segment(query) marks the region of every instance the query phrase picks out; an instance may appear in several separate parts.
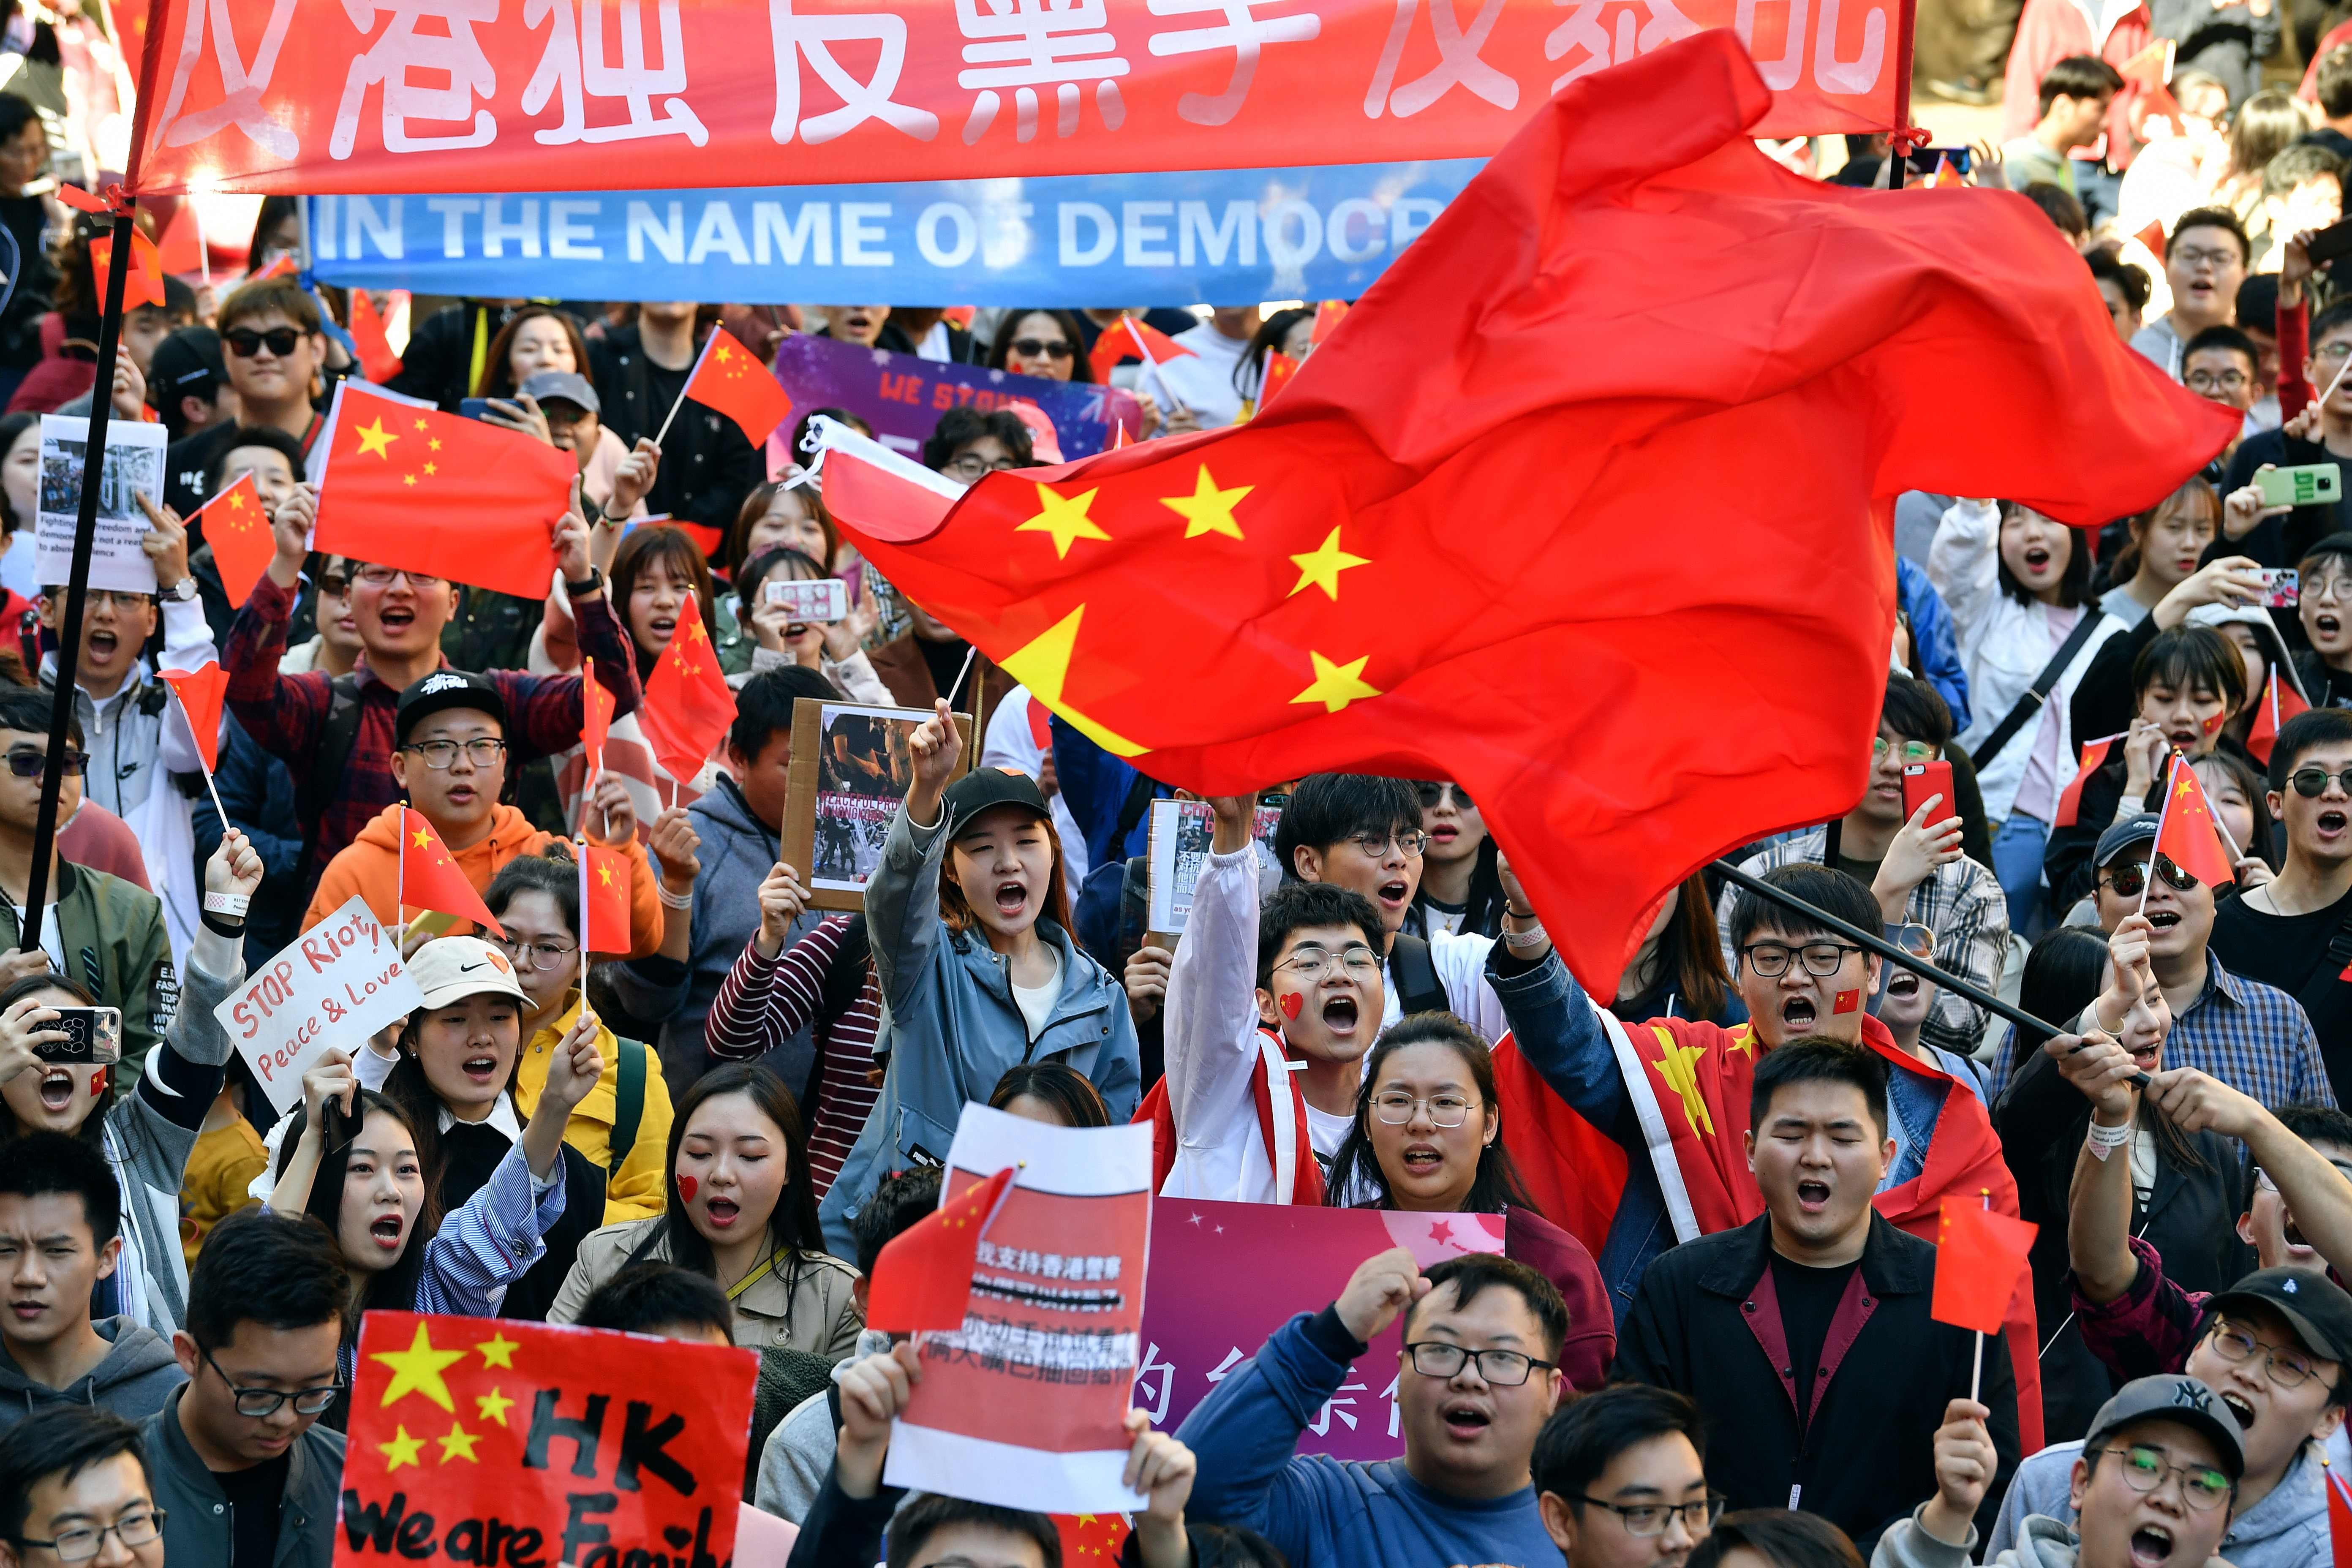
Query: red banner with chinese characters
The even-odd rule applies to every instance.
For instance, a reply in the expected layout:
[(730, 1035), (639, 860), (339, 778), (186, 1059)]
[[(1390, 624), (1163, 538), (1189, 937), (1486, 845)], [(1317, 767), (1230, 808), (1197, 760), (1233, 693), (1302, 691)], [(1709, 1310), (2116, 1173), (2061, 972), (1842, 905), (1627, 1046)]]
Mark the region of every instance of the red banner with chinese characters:
[(515, 1321), (369, 1312), (362, 1326), (343, 1468), (334, 1562), (341, 1568), (378, 1563), (576, 1564), (580, 1568), (619, 1568), (622, 1563), (726, 1563), (733, 1552), (758, 1360), (749, 1350)]
[(1708, 27), (1736, 27), (1779, 98), (1759, 135), (1888, 131), (1902, 118), (1910, 55), (1911, 0), (156, 0), (149, 20), (133, 188), (150, 195), (203, 188), (297, 194), (548, 191), (824, 184), (1299, 165), (1411, 160), (1486, 157), (1567, 82)]

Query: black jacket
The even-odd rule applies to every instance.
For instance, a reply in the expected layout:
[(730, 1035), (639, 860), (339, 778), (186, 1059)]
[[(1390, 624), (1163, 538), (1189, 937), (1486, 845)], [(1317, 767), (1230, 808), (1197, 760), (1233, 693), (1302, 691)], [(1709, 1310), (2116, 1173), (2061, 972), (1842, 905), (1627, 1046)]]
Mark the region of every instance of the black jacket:
[[(1675, 1247), (1651, 1263), (1622, 1328), (1612, 1380), (1643, 1382), (1684, 1392), (1700, 1404), (1717, 1432), (1738, 1436), (1710, 1449), (1707, 1479), (1738, 1509), (1799, 1506), (1837, 1523), (1867, 1556), (1881, 1531), (1936, 1492), (1932, 1441), (1949, 1400), (1969, 1394), (1977, 1335), (1929, 1318), (1937, 1249), (1874, 1215), (1860, 1268), (1822, 1349), (1811, 1420), (1801, 1424), (1770, 1267), (1769, 1216)], [(1983, 1340), (1981, 1390), (1999, 1460), (1986, 1510), (1996, 1510), (2020, 1458), (2015, 1387), (2003, 1335), (1989, 1333)]]
[[(508, 1289), (499, 1315), (514, 1319), (544, 1321), (573, 1265), (583, 1237), (602, 1226), (605, 1199), (606, 1174), (568, 1142), (561, 1146), (566, 1187), (564, 1213), (544, 1232), (545, 1255)], [(501, 1133), (481, 1123), (455, 1122), (440, 1135), (445, 1167), (440, 1192), (444, 1213), (453, 1213), (483, 1186), (511, 1146)]]
[[(733, 524), (745, 496), (766, 478), (764, 458), (730, 417), (699, 405), (689, 403), (670, 425), (655, 485), (646, 499), (648, 513), (724, 531)], [(651, 391), (639, 329), (630, 325), (589, 346), (593, 376), (603, 402), (601, 423), (629, 447), (641, 437), (654, 437), (668, 415), (669, 405)]]
[(392, 390), (412, 396), (429, 398), (446, 412), (456, 412), (461, 400), (473, 395), (472, 375), (474, 350), (478, 339), (486, 346), (526, 304), (495, 304), (466, 300), (432, 313), (415, 329), (403, 355), (402, 370), (387, 384)]

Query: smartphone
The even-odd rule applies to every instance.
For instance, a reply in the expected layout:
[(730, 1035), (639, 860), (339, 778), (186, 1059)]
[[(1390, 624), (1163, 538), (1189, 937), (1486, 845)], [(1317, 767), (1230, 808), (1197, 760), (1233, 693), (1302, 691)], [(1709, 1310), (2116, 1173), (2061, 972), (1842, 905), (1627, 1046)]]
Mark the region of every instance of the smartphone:
[(2265, 607), (2293, 607), (2299, 602), (2299, 574), (2296, 569), (2263, 568), (2259, 573), (2265, 584), (2266, 594), (2260, 603)]
[(1932, 179), (1941, 167), (1962, 178), (1968, 177), (1972, 168), (1972, 151), (1965, 146), (1929, 146), (1906, 153), (1906, 185)]
[(784, 605), (794, 622), (833, 624), (845, 618), (848, 610), (846, 584), (838, 578), (828, 577), (811, 580), (770, 580), (762, 586), (765, 603)]
[(1906, 764), (1903, 770), (1903, 808), (1906, 820), (1917, 812), (1931, 795), (1941, 796), (1937, 814), (1924, 825), (1930, 828), (1957, 817), (1951, 763), (1940, 761)]
[(2352, 220), (2344, 220), (2329, 226), (2315, 233), (2306, 243), (2307, 255), (2314, 268), (2326, 266), (2352, 252)]
[(113, 1065), (121, 1060), (121, 1014), (118, 1008), (107, 1006), (58, 1008), (58, 1019), (44, 1027), (63, 1030), (68, 1037), (62, 1041), (45, 1041), (35, 1046), (35, 1055), (41, 1060), (78, 1065)]
[(2333, 503), (2342, 499), (2340, 467), (2333, 462), (2260, 468), (2254, 478), (2265, 505), (2305, 505)]
[(467, 397), (461, 400), (458, 411), (463, 417), (478, 421), (485, 420), (490, 400), (479, 397)]

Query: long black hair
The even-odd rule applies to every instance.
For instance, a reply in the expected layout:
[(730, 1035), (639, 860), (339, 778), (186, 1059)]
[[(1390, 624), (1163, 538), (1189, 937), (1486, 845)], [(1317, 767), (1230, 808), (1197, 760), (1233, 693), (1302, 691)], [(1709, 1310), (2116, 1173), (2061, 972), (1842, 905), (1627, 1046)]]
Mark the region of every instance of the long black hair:
[(627, 1258), (630, 1264), (657, 1257), (716, 1279), (717, 1265), (712, 1247), (688, 1219), (685, 1202), (677, 1191), (676, 1172), (682, 1141), (696, 1112), (706, 1101), (728, 1094), (741, 1094), (782, 1132), (789, 1169), (788, 1179), (767, 1222), (771, 1255), (782, 1268), (788, 1295), (794, 1294), (803, 1260), (825, 1252), (814, 1189), (808, 1175), (806, 1131), (795, 1099), (774, 1071), (757, 1062), (725, 1063), (706, 1073), (679, 1097), (674, 1109), (664, 1168), (665, 1208)]
[(1388, 1028), (1365, 1061), (1357, 1098), (1354, 1124), (1334, 1157), (1326, 1183), (1326, 1204), (1347, 1206), (1349, 1194), (1361, 1189), (1377, 1193), (1376, 1199), (1354, 1205), (1391, 1210), (1397, 1207), (1371, 1145), (1369, 1129), (1375, 1089), (1384, 1063), (1398, 1049), (1415, 1045), (1441, 1045), (1454, 1051), (1469, 1068), (1482, 1103), (1477, 1111), (1497, 1118), (1497, 1135), (1480, 1149), (1476, 1174), (1460, 1212), (1496, 1214), (1507, 1206), (1535, 1208), (1500, 1138), (1497, 1083), (1488, 1046), (1473, 1027), (1449, 1012), (1433, 1011), (1412, 1015)]
[[(408, 1229), (402, 1256), (391, 1268), (371, 1273), (354, 1269), (354, 1287), (346, 1311), (343, 1331), (346, 1342), (356, 1337), (362, 1316), (370, 1310), (414, 1311), (427, 1245), (442, 1223), (442, 1170), (436, 1132), (438, 1117), (419, 1117), (385, 1094), (361, 1087), (356, 1091), (353, 1113), (345, 1114), (336, 1100), (329, 1100), (322, 1112), (320, 1161), (303, 1210), (323, 1225), (341, 1253), (340, 1220), (350, 1152), (370, 1113), (381, 1112), (399, 1121), (411, 1136), (417, 1154), (424, 1188), (423, 1203)], [(281, 1179), (306, 1129), (307, 1106), (295, 1108), (278, 1154), (275, 1174)]]

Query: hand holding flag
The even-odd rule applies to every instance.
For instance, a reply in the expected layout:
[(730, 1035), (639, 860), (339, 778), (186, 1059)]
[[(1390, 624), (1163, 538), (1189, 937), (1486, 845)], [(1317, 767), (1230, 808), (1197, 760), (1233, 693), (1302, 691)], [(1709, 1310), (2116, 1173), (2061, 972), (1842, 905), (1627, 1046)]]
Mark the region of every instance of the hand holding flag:
[(1173, 339), (1133, 316), (1124, 316), (1101, 332), (1089, 353), (1089, 364), (1097, 383), (1108, 383), (1111, 369), (1129, 359), (1140, 359), (1156, 367), (1176, 358), (1198, 357)]

